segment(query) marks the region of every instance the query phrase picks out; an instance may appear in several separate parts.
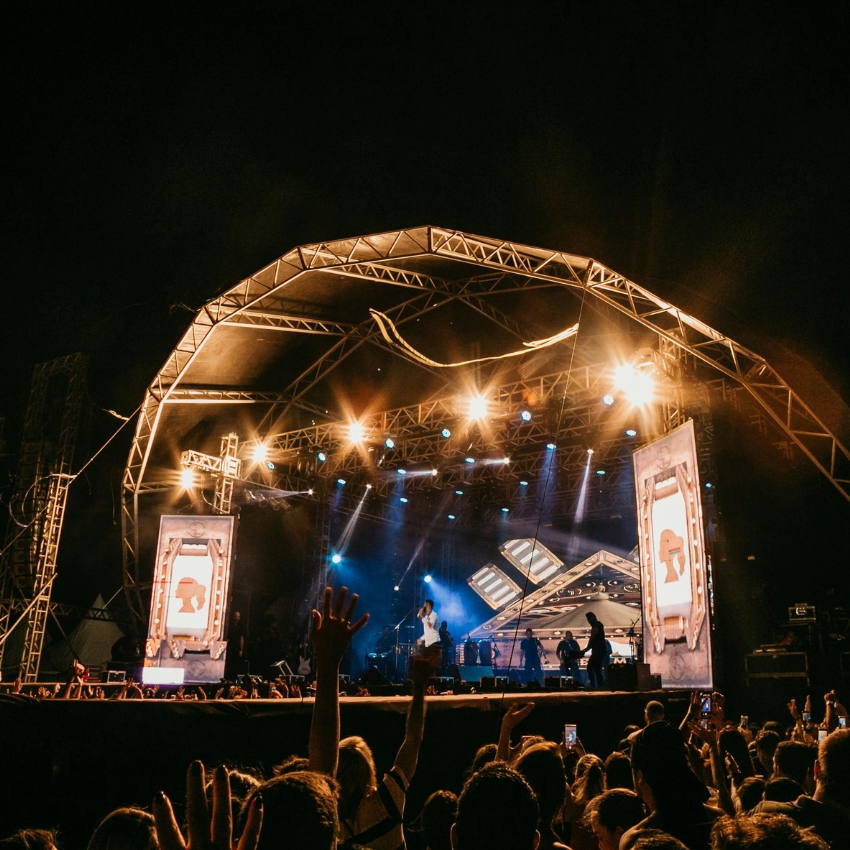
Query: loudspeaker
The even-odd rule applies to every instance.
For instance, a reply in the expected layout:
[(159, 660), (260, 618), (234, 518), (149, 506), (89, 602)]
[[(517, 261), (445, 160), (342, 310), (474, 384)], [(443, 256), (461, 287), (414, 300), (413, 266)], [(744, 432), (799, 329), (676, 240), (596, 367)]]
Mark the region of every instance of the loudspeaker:
[(460, 677), (462, 681), (471, 682), (480, 682), (481, 676), (494, 676), (492, 667), (479, 665), (471, 666), (462, 665), (459, 668)]
[(372, 665), (362, 676), (359, 684), (367, 688), (371, 691), (376, 688), (382, 687), (391, 686), (391, 682)]
[(636, 691), (638, 686), (636, 665), (630, 664), (613, 664), (608, 666), (607, 670), (608, 680), (608, 689), (616, 691)]

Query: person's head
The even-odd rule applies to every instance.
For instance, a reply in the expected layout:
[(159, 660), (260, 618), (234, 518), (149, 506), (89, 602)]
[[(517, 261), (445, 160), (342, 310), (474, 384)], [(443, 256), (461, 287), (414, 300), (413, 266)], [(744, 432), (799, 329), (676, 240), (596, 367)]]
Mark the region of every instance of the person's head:
[(615, 751), (608, 756), (604, 762), (604, 766), (607, 788), (612, 789), (624, 789), (633, 790), (633, 780), (630, 760), (624, 753)]
[(762, 727), (762, 731), (766, 732), (770, 731), (774, 732), (782, 739), (785, 732), (785, 728), (783, 724), (778, 721), (766, 721)]
[(558, 745), (552, 742), (541, 742), (524, 749), (514, 766), (515, 770), (524, 777), (536, 795), (539, 808), (540, 824), (541, 833), (550, 830), (555, 817), (563, 807), (567, 790), (567, 785), (563, 761)]
[(343, 818), (348, 818), (354, 815), (363, 799), (377, 787), (376, 769), (372, 752), (365, 740), (357, 735), (341, 739), (339, 747), (339, 760), (336, 778), (340, 787), (340, 813)]
[(834, 731), (820, 743), (818, 750), (818, 756), (815, 768), (815, 779), (820, 793), (830, 800), (844, 806), (850, 806), (850, 729)]
[(136, 808), (119, 808), (103, 818), (97, 826), (88, 844), (88, 850), (155, 850), (158, 846), (154, 818), (149, 812)]
[(573, 638), (573, 633), (570, 631), (566, 631), (564, 634), (564, 639), (567, 640), (572, 640)]
[(440, 626), (440, 630), (442, 631), (446, 631), (448, 625), (447, 621), (442, 621)]
[(632, 739), (631, 760), (636, 791), (653, 811), (669, 812), (673, 816), (687, 818), (709, 798), (708, 790), (691, 770), (683, 740), (680, 731), (666, 720), (649, 724)]
[(55, 830), (35, 829), (22, 829), (12, 835), (0, 841), (0, 847), (4, 850), (57, 850), (57, 834)]
[(388, 636), (391, 634), (391, 630), (390, 626), (384, 626), (382, 630), (383, 637), (384, 636)]
[(497, 753), (497, 744), (490, 743), (482, 746), (477, 751), (467, 775), (471, 775), (479, 770), (485, 765), (494, 761)]
[(754, 776), (744, 779), (738, 787), (736, 806), (737, 813), (746, 813), (750, 811), (763, 800), (764, 789), (766, 784), (764, 779)]
[(592, 626), (598, 621), (596, 614), (592, 612), (587, 612), (585, 616), (589, 624)]
[(818, 745), (792, 741), (784, 741), (779, 743), (774, 754), (773, 771), (775, 777), (788, 777), (811, 793), (814, 789), (814, 764), (817, 759), (818, 753)]
[(718, 744), (721, 755), (725, 758), (727, 754), (731, 756), (737, 764), (742, 776), (746, 778), (755, 774), (746, 739), (738, 729), (726, 728), (721, 731), (718, 737)]
[(805, 793), (804, 788), (794, 780), (788, 777), (783, 776), (773, 778), (766, 782), (763, 793), (763, 798), (766, 801), (779, 802), (792, 802)]
[(257, 850), (278, 850), (282, 847), (296, 847), (300, 850), (331, 850), (335, 849), (339, 824), (337, 808), (337, 783), (326, 775), (310, 771), (296, 771), (276, 776), (261, 785), (246, 799), (242, 809), (243, 824), (254, 796), (261, 795), (263, 804), (263, 819)]
[(454, 793), (447, 791), (437, 791), (430, 795), (426, 801), (420, 817), (421, 829), (427, 850), (451, 850), (451, 827), (455, 820), (457, 809), (457, 797)]
[(600, 850), (618, 850), (620, 839), (624, 832), (636, 825), (647, 815), (643, 802), (633, 791), (620, 788), (607, 790), (589, 803), (584, 816), (584, 821), (590, 828), (597, 839)]
[(597, 756), (588, 753), (580, 758), (575, 768), (575, 778), (572, 789), (574, 801), (580, 805), (585, 805), (605, 790), (605, 783), (604, 762)]
[(539, 842), (537, 801), (531, 788), (522, 776), (502, 763), (494, 763), (486, 766), (467, 780), (458, 801), (456, 818), (451, 830), (452, 850), (535, 850)]
[(763, 729), (756, 738), (756, 753), (759, 761), (768, 775), (772, 772), (774, 755), (777, 748), (781, 740), (780, 735), (774, 731)]
[(273, 774), (276, 776), (298, 771), (309, 770), (309, 759), (302, 757), (293, 755), (288, 757), (278, 765), (273, 767)]
[(434, 607), (434, 601), (430, 599), (425, 599), (424, 604), (425, 609), (427, 614), (429, 614), (433, 611)]
[[(235, 823), (244, 801), (262, 782), (262, 779), (256, 775), (246, 771), (237, 769), (228, 769), (228, 778), (231, 794), (231, 805)], [(214, 792), (214, 786), (213, 771), (207, 773), (207, 780), (205, 790), (208, 803), (212, 808)], [(288, 759), (286, 763), (297, 761), (303, 762), (304, 766), (299, 769), (308, 769), (308, 759), (299, 759), (293, 756)], [(280, 768), (275, 767), (275, 773)]]
[(645, 707), (644, 714), (645, 720), (647, 725), (651, 723), (663, 720), (665, 716), (665, 708), (663, 704), (655, 700), (650, 700)]
[(235, 622), (239, 622), (241, 618), (241, 612), (237, 610), (233, 612), (233, 621)]
[(528, 628), (525, 630), (525, 634), (526, 638), (531, 638), (533, 634), (532, 628)]
[(711, 850), (828, 850), (828, 844), (811, 830), (804, 829), (793, 820), (785, 815), (760, 813), (752, 815), (723, 816), (714, 822), (711, 832)]
[(673, 836), (659, 829), (647, 829), (640, 832), (631, 846), (630, 850), (688, 850), (687, 846)]

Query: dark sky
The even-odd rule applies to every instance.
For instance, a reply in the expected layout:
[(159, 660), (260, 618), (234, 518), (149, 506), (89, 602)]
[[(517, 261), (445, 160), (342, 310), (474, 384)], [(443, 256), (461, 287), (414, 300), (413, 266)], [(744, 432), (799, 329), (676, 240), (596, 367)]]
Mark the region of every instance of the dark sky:
[[(198, 305), (298, 244), (429, 223), (592, 256), (748, 344), (809, 361), (841, 398), (850, 399), (850, 347), (847, 343), (849, 218), (848, 7), (845, 3), (275, 3), (239, 3), (30, 5), (6, 16), (4, 44), (4, 339), (0, 401), (12, 449), (33, 364), (81, 349), (91, 357), (91, 417), (81, 453), (94, 448), (116, 423), (99, 409), (131, 413)], [(96, 474), (115, 481), (124, 457)]]

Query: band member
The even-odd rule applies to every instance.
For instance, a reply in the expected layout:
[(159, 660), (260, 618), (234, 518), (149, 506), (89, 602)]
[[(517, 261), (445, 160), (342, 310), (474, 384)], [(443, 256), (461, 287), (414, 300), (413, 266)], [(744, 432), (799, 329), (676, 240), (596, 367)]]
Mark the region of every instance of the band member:
[(606, 640), (604, 630), (604, 625), (593, 612), (587, 612), (586, 618), (591, 628), (591, 632), (586, 647), (581, 654), (591, 653), (587, 666), (590, 687), (599, 689), (604, 686), (602, 667), (606, 652)]
[(446, 671), (449, 665), (453, 663), (452, 650), (454, 642), (452, 637), (448, 630), (446, 621), (442, 621), (439, 632), (441, 651), (441, 673), (446, 676)]
[(577, 659), (581, 656), (581, 650), (578, 642), (574, 640), (572, 632), (566, 631), (562, 640), (557, 645), (556, 653), (560, 661), (562, 674), (566, 676), (569, 676), (578, 681), (579, 677), (579, 667)]
[(440, 637), (437, 625), (439, 621), (438, 615), (434, 611), (434, 601), (427, 598), (417, 614), (417, 618), (423, 621), (423, 635), (418, 641), (423, 647), (422, 655), (430, 660), (435, 667), (439, 665), (440, 659)]
[(537, 678), (538, 684), (542, 678), (541, 654), (545, 656), (545, 652), (539, 639), (533, 637), (533, 633), (531, 628), (527, 628), (525, 632), (525, 639), (521, 641), (520, 646), (521, 659), (520, 660), (524, 667), (525, 677), (525, 682), (528, 683)]

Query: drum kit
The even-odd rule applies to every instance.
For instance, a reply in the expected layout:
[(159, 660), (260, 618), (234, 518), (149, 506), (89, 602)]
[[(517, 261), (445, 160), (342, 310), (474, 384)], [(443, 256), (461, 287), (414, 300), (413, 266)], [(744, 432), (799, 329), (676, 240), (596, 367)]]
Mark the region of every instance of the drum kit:
[[(414, 641), (399, 641), (390, 651), (378, 652), (370, 652), (364, 655), (365, 669), (374, 668), (389, 680), (406, 679), (409, 667), (410, 658), (416, 654), (419, 645)], [(402, 626), (401, 629), (413, 631), (414, 626)]]

